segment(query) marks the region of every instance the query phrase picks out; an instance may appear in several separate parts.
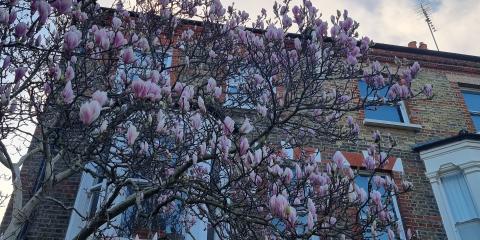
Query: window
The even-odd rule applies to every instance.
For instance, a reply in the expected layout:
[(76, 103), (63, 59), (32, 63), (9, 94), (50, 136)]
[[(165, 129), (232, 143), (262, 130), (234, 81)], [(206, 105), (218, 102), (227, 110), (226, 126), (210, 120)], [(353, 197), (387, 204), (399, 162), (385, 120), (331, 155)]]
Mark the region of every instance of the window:
[(480, 131), (480, 92), (468, 91), (462, 91), (465, 103), (470, 114), (476, 131)]
[(248, 78), (252, 77), (254, 73), (253, 69), (247, 69), (239, 73), (234, 74), (232, 77), (227, 80), (227, 89), (226, 93), (225, 106), (230, 107), (246, 109), (250, 109), (254, 108), (252, 104), (249, 103), (248, 95), (246, 94), (247, 80)]
[(462, 173), (457, 172), (457, 173), (452, 174), (441, 177), (442, 186), (444, 191), (455, 227), (461, 239), (475, 239), (480, 233), (480, 221), (478, 212), (475, 206), (470, 192), (464, 177)]
[[(153, 198), (149, 198), (142, 200), (141, 205), (134, 205), (128, 208), (121, 216), (120, 226), (117, 232), (118, 236), (128, 238), (132, 237), (139, 234), (140, 237), (145, 237), (150, 232), (156, 233), (169, 239), (180, 239), (184, 227), (181, 224), (181, 216), (180, 212), (181, 208), (180, 204), (176, 204), (174, 209), (169, 214), (165, 214), (160, 212), (152, 216), (147, 215), (156, 210), (157, 199)], [(130, 178), (129, 180), (130, 184), (124, 188), (124, 197), (134, 195), (143, 189), (151, 185), (149, 182), (141, 178)]]
[[(402, 231), (399, 235), (401, 236), (396, 235), (397, 239), (402, 239), (402, 240), (406, 239), (405, 235), (403, 231), (403, 225), (401, 219), (397, 201), (395, 196), (392, 196), (392, 200), (387, 207), (388, 213), (393, 217), (392, 219), (398, 223), (398, 228)], [(355, 182), (359, 187), (365, 189), (368, 193), (368, 183), (370, 176), (360, 175), (355, 178)], [(388, 236), (387, 229), (382, 229), (382, 231), (376, 231), (376, 240), (389, 240)], [(373, 239), (372, 233), (370, 229), (366, 229), (368, 230), (364, 234), (364, 238), (369, 239)], [(361, 216), (362, 220), (367, 217), (366, 213), (367, 209), (367, 205), (365, 210), (362, 209)], [(385, 188), (380, 188), (376, 190), (378, 190), (383, 196), (385, 193)], [(395, 232), (395, 229), (391, 229)]]
[[(366, 102), (365, 111), (365, 119), (370, 119), (391, 122), (401, 123), (405, 123), (410, 124), (409, 120), (404, 102), (401, 101), (397, 103), (386, 103), (385, 105), (375, 106), (369, 106), (368, 102)], [(368, 87), (364, 80), (359, 80), (359, 86), (360, 94), (362, 98), (368, 96), (367, 101), (371, 101), (376, 100), (387, 95), (388, 86), (376, 91), (376, 95), (372, 88)]]

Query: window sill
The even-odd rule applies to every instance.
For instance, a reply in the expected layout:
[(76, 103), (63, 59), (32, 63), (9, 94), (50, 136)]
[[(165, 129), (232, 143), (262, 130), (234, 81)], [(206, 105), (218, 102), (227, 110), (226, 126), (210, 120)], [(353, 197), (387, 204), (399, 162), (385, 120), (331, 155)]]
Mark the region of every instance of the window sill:
[(363, 124), (369, 126), (383, 127), (392, 128), (407, 130), (418, 131), (422, 129), (422, 126), (418, 124), (404, 123), (388, 121), (372, 119), (364, 119)]

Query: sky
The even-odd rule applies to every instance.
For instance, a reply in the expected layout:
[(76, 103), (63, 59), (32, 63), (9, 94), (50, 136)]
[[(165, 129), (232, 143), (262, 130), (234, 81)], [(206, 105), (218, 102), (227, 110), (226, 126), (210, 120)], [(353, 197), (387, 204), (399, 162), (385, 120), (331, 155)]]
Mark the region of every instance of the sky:
[[(317, 7), (322, 14), (324, 19), (328, 20), (332, 14), (335, 14), (337, 9), (342, 10), (347, 8), (350, 16), (360, 24), (359, 32), (361, 36), (368, 36), (375, 42), (405, 46), (411, 41), (423, 42), (427, 43), (429, 49), (436, 49), (424, 17), (418, 14), (417, 0), (312, 0), (313, 5)], [(480, 29), (478, 25), (480, 21), (480, 0), (430, 0), (431, 12), (431, 17), (436, 28), (435, 36), (440, 50), (445, 51), (480, 56)], [(236, 8), (246, 10), (252, 16), (256, 16), (261, 8), (272, 9), (274, 0), (222, 0), (226, 5), (235, 2)], [(293, 0), (295, 4), (301, 0)]]
[[(417, 13), (417, 0), (311, 0), (323, 15), (323, 19), (328, 20), (331, 14), (335, 14), (337, 9), (342, 10), (347, 8), (350, 16), (360, 24), (359, 32), (361, 36), (368, 36), (376, 42), (404, 46), (411, 41), (424, 42), (428, 44), (429, 49), (436, 49), (424, 18)], [(436, 28), (435, 36), (441, 51), (452, 52), (480, 56), (480, 29), (478, 25), (480, 21), (480, 0), (430, 0), (431, 12), (431, 17)], [(235, 1), (235, 7), (249, 12), (252, 18), (256, 16), (263, 7), (271, 12), (274, 0), (221, 0), (226, 6)], [(0, 181), (0, 192), (11, 192), (11, 186), (8, 181)], [(111, 5), (111, 0), (99, 0), (100, 5), (107, 7)], [(0, 174), (8, 173), (5, 168), (0, 168)], [(4, 207), (0, 207), (0, 217), (3, 216)], [(293, 0), (293, 3), (297, 3), (301, 0)]]

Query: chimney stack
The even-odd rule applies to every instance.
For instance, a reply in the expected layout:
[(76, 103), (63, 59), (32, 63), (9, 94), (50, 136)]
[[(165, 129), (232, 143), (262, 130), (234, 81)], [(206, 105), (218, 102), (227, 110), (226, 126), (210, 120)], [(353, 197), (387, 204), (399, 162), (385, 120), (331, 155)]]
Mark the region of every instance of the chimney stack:
[(416, 41), (412, 41), (408, 43), (408, 47), (413, 48), (417, 48), (417, 42)]
[(428, 49), (427, 44), (423, 42), (420, 42), (419, 47), (421, 49)]

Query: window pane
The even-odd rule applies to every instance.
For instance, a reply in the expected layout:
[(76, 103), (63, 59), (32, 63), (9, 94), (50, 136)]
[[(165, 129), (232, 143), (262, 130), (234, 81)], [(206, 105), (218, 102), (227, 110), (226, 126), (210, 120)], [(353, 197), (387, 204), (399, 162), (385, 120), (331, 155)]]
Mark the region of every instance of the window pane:
[(91, 193), (91, 196), (90, 207), (88, 216), (91, 217), (93, 217), (95, 214), (97, 210), (98, 202), (99, 204), (100, 192), (101, 188), (94, 188), (96, 189), (92, 189), (90, 195)]
[(468, 188), (465, 180), (463, 174), (458, 173), (458, 174), (451, 175), (443, 177), (441, 179), (448, 202), (455, 222), (462, 222), (470, 220), (477, 216), (475, 208)]
[(477, 131), (480, 131), (480, 115), (472, 115), (472, 119), (474, 126)]
[(365, 112), (365, 118), (368, 119), (372, 119), (388, 121), (397, 122), (404, 122), (401, 113), (400, 108), (398, 105), (392, 106), (388, 105), (384, 105), (382, 106), (372, 106), (366, 107)]
[[(369, 176), (364, 176), (360, 175), (355, 178), (355, 183), (359, 186), (357, 187), (363, 188), (367, 193), (368, 191), (368, 186)], [(387, 207), (389, 213), (392, 214), (394, 220), (398, 220), (400, 218), (395, 210), (394, 202), (392, 201)], [(376, 231), (376, 235), (375, 239), (380, 240), (388, 240), (388, 234), (386, 229), (383, 231)], [(367, 228), (363, 235), (364, 239), (373, 239), (373, 236), (370, 228)], [(365, 210), (361, 212), (361, 218), (367, 218), (366, 211), (368, 211), (367, 206), (365, 206)], [(382, 194), (383, 196), (385, 192), (384, 188), (375, 189), (378, 191)], [(372, 180), (372, 187), (376, 188), (375, 187), (375, 186)]]
[(381, 89), (377, 90), (376, 96), (374, 94), (374, 92), (372, 88), (367, 88), (367, 85), (365, 81), (364, 80), (360, 80), (359, 83), (359, 87), (360, 95), (361, 97), (365, 97), (368, 93), (370, 98), (371, 97), (385, 97), (387, 94), (388, 87), (385, 87)]
[(461, 239), (477, 239), (480, 234), (480, 221), (478, 220), (474, 221), (456, 225), (459, 232)]
[(480, 95), (479, 93), (469, 92), (463, 92), (464, 99), (466, 104), (469, 111), (479, 111), (480, 113)]

